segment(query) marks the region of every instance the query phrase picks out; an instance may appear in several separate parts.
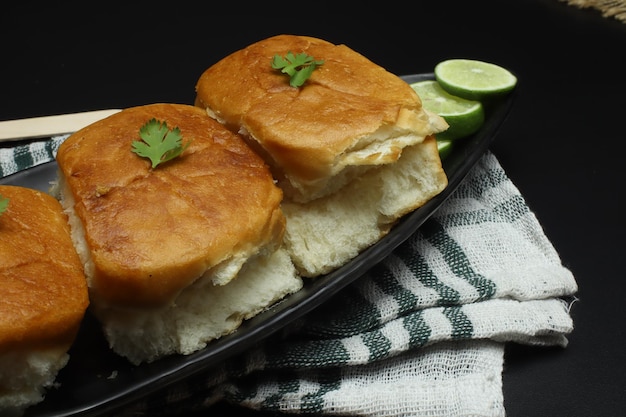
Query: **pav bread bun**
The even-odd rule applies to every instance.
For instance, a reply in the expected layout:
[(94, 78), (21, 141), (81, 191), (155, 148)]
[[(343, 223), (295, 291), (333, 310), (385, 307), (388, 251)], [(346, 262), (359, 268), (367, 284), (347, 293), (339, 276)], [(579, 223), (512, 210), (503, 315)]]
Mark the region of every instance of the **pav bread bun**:
[(69, 361), (68, 351), (73, 343), (89, 303), (87, 286), (81, 262), (72, 244), (67, 219), (59, 202), (52, 196), (36, 190), (16, 186), (2, 185), (0, 191), (2, 199), (8, 199), (8, 207), (0, 217), (0, 416), (17, 416), (23, 414), (26, 408), (42, 401), (48, 388), (52, 386), (58, 373)]
[[(246, 145), (242, 138), (207, 116), (204, 111), (191, 105), (158, 103), (128, 108), (77, 131), (61, 144), (56, 157), (59, 168), (58, 194), (69, 216), (73, 240), (85, 267), (94, 313), (100, 320), (112, 349), (135, 363), (150, 361), (171, 353), (190, 353), (203, 347), (208, 341), (234, 331), (242, 320), (257, 313), (287, 294), (298, 290), (303, 285), (292, 264), (275, 253), (281, 246), (285, 228), (285, 219), (281, 210), (282, 192), (276, 185), (267, 164)], [(132, 152), (132, 142), (140, 140), (140, 128), (152, 119), (166, 123), (170, 129), (179, 128), (183, 143), (189, 143), (181, 155), (153, 169), (149, 160)], [(279, 262), (277, 277), (270, 283), (247, 284), (260, 286), (265, 292), (261, 298), (244, 299), (233, 293), (229, 304), (220, 299), (234, 287), (243, 284), (239, 280), (244, 271), (254, 277), (272, 270), (274, 262)]]
[[(287, 218), (285, 246), (302, 277), (313, 277), (327, 273), (341, 266), (386, 235), (399, 218), (423, 205), (448, 185), (438, 152), (435, 135), (449, 127), (441, 117), (425, 110), (419, 97), (409, 84), (348, 47), (306, 36), (280, 35), (261, 40), (227, 56), (204, 71), (197, 82), (195, 105), (205, 109), (210, 116), (243, 135), (247, 141), (270, 165), (285, 195), (283, 210)], [(289, 77), (271, 66), (273, 56), (285, 56), (290, 52), (295, 55), (305, 54), (324, 63), (315, 68), (304, 84), (298, 88), (290, 86)]]
[[(405, 147), (421, 143), (426, 137), (447, 129), (448, 125), (442, 118), (425, 110), (415, 91), (403, 80), (345, 45), (337, 45), (314, 37), (291, 35), (278, 35), (254, 43), (225, 57), (204, 71), (197, 81), (195, 104), (206, 110), (209, 115), (245, 137), (248, 141), (270, 164), (287, 200), (303, 203), (332, 193), (372, 167), (396, 162)], [(275, 55), (284, 56), (290, 52), (297, 54), (304, 53), (324, 63), (315, 69), (304, 85), (298, 88), (289, 86), (289, 77), (270, 65)]]

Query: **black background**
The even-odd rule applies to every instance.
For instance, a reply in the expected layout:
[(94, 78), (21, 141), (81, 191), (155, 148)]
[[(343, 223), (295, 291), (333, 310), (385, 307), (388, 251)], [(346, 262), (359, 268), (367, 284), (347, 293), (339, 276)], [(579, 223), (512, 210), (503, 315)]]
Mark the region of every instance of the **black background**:
[[(28, 3), (4, 4), (0, 19), (0, 120), (165, 102), (193, 103), (195, 82), (203, 70), (224, 56), (255, 41), (280, 33), (310, 35), (346, 44), (397, 75), (431, 72), (440, 60), (457, 57), (491, 61), (512, 70), (519, 78), (518, 95), (512, 111), (491, 149), (521, 192), (569, 269), (574, 273), (581, 290), (571, 312), (575, 325), (568, 348), (537, 348), (507, 344), (503, 377), (505, 406), (508, 417), (549, 416), (621, 416), (626, 414), (626, 335), (624, 251), (624, 153), (620, 147), (626, 140), (626, 24), (592, 9), (578, 9), (557, 0), (477, 0), (416, 2), (408, 8), (387, 3), (346, 7), (354, 13), (339, 15), (333, 3), (309, 3), (291, 12), (292, 3), (273, 3), (274, 9), (236, 4), (231, 10), (213, 10), (210, 4), (175, 2), (157, 8), (156, 3), (87, 3), (66, 7)], [(219, 415), (236, 411), (241, 415), (267, 415), (219, 404), (202, 415)]]

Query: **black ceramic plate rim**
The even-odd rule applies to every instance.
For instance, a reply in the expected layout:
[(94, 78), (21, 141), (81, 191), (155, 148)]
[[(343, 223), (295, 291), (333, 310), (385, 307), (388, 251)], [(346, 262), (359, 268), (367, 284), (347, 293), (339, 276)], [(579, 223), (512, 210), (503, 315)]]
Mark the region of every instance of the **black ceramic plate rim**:
[[(357, 279), (377, 263), (381, 261), (410, 236), (435, 212), (454, 191), (488, 149), (508, 115), (516, 94), (514, 92), (486, 109), (486, 120), (480, 131), (470, 137), (455, 142), (451, 152), (442, 162), (448, 178), (448, 185), (441, 193), (413, 212), (405, 216), (383, 239), (364, 251), (347, 264), (331, 273), (311, 280), (307, 280), (303, 289), (289, 296), (266, 311), (243, 323), (236, 332), (209, 343), (206, 348), (189, 355), (174, 355), (152, 363), (132, 366), (109, 350), (101, 360), (105, 363), (109, 360), (115, 362), (120, 370), (113, 379), (105, 375), (86, 375), (80, 386), (64, 380), (64, 376), (70, 371), (73, 357), (87, 353), (78, 351), (79, 346), (70, 351), (70, 363), (57, 375), (58, 389), (49, 389), (45, 401), (28, 409), (25, 416), (51, 417), (74, 416), (95, 416), (107, 414), (175, 383), (217, 366), (226, 359), (244, 351), (325, 302), (340, 290)], [(36, 182), (53, 181), (57, 165), (54, 161), (31, 168), (1, 179), (0, 184), (7, 184), (27, 186)], [(434, 79), (434, 73), (401, 76), (408, 83)], [(82, 327), (93, 327), (98, 325), (93, 321)], [(81, 328), (78, 338), (87, 337)]]

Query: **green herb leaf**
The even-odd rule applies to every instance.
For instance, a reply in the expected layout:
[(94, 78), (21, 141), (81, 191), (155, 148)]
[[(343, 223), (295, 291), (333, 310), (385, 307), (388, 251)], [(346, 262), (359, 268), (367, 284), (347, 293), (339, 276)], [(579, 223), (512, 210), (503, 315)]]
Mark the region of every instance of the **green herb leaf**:
[(9, 199), (8, 198), (4, 198), (1, 194), (0, 197), (0, 215), (5, 212), (7, 208), (9, 203)]
[(295, 56), (290, 50), (284, 58), (279, 55), (275, 55), (271, 62), (272, 68), (281, 70), (281, 72), (290, 75), (290, 85), (295, 88), (302, 86), (311, 75), (316, 68), (325, 62), (322, 60), (317, 60), (305, 53), (300, 53)]
[(153, 170), (159, 165), (181, 155), (183, 151), (187, 148), (190, 142), (182, 145), (182, 137), (179, 128), (168, 129), (166, 122), (160, 122), (153, 118), (140, 128), (140, 136), (143, 141), (133, 141), (132, 146), (133, 152), (142, 157), (149, 158), (151, 161)]

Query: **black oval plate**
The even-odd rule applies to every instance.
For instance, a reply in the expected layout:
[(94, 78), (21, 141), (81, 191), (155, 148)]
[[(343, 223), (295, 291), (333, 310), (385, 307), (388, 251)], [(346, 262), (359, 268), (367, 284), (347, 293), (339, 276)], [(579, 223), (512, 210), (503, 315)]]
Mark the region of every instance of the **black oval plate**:
[[(211, 342), (202, 350), (186, 356), (174, 355), (151, 363), (134, 366), (110, 350), (96, 319), (87, 313), (76, 340), (70, 351), (70, 362), (57, 375), (58, 388), (49, 390), (44, 401), (26, 411), (26, 416), (50, 417), (73, 416), (96, 416), (110, 414), (121, 407), (186, 378), (216, 366), (227, 358), (241, 352), (322, 304), (337, 292), (358, 278), (389, 254), (419, 228), (441, 205), (456, 188), (480, 158), (487, 150), (507, 116), (514, 100), (515, 92), (486, 108), (486, 120), (480, 131), (469, 137), (457, 141), (443, 163), (449, 182), (446, 189), (423, 206), (402, 219), (389, 234), (342, 267), (329, 274), (307, 282), (301, 291), (289, 296), (266, 311), (245, 322), (232, 334)], [(55, 180), (57, 167), (55, 162), (49, 162), (1, 179), (0, 184), (18, 185), (48, 191), (51, 182)], [(435, 78), (433, 73), (402, 76), (409, 83)]]

